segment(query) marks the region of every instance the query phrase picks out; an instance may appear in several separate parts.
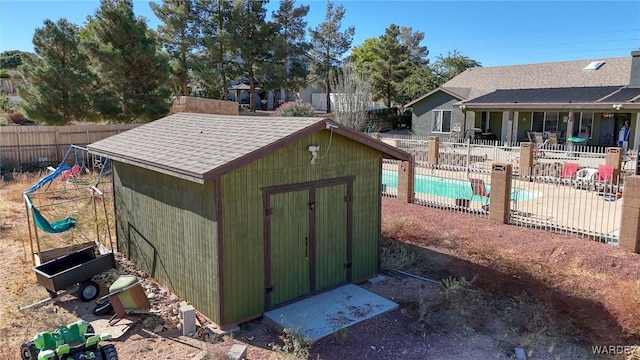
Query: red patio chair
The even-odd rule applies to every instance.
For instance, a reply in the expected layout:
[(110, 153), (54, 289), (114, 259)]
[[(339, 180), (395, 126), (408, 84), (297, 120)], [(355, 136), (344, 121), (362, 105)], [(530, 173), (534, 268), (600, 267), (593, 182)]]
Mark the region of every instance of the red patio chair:
[(600, 164), (598, 168), (598, 172), (596, 177), (596, 181), (603, 183), (610, 183), (613, 181), (614, 167), (613, 165)]
[(594, 190), (602, 192), (609, 192), (612, 190), (614, 181), (614, 166), (612, 165), (600, 164), (594, 180)]
[(571, 184), (575, 183), (579, 165), (578, 163), (570, 162), (565, 162), (564, 164), (563, 162), (560, 178), (560, 182), (563, 183), (567, 184)]
[(471, 200), (474, 196), (478, 196), (485, 198), (482, 203), (481, 207), (483, 211), (488, 211), (489, 206), (488, 205), (490, 194), (490, 190), (487, 190), (485, 183), (482, 179), (474, 178), (469, 178), (472, 191), (472, 195)]

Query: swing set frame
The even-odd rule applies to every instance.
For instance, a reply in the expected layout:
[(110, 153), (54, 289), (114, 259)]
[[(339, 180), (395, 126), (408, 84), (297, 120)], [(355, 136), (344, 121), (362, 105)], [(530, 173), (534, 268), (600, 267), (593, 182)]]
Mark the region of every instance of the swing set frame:
[[(90, 154), (89, 149), (72, 144), (57, 169), (49, 168), (51, 173), (41, 179), (29, 189), (23, 192), (29, 236), (31, 260), (34, 267), (51, 260), (68, 254), (84, 247), (95, 245), (101, 247), (98, 201), (102, 203), (102, 212), (99, 216), (104, 216), (105, 223), (110, 251), (114, 253), (114, 248), (104, 191), (98, 188), (109, 164), (109, 159), (100, 160), (100, 171), (95, 183), (89, 183), (85, 185), (77, 181), (87, 169), (84, 156)], [(48, 221), (38, 212), (42, 208), (75, 202), (88, 199), (93, 203), (93, 221), (95, 225), (95, 237), (93, 241), (44, 250), (42, 250), (38, 221)], [(40, 195), (58, 193), (67, 193), (71, 191), (88, 191), (89, 195), (81, 196), (76, 196), (72, 198), (48, 204), (36, 206), (29, 195), (44, 187), (43, 191), (36, 194)], [(82, 153), (83, 167), (79, 172), (64, 164), (72, 154), (76, 154), (76, 167), (78, 152)], [(65, 182), (74, 181), (74, 186), (68, 189), (64, 184), (63, 189), (53, 190), (48, 189), (57, 178)], [(74, 224), (68, 224), (68, 229), (58, 232), (74, 231), (75, 219), (70, 217), (61, 221), (52, 222), (52, 224), (68, 221)], [(95, 169), (97, 163), (95, 161), (90, 165)], [(37, 211), (40, 219), (35, 216)]]

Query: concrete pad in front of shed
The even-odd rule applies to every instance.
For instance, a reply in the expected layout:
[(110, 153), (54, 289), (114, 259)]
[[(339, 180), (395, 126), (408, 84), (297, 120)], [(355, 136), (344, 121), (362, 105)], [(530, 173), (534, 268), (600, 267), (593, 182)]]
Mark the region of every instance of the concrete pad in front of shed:
[(332, 290), (265, 313), (264, 318), (267, 322), (279, 329), (287, 328), (309, 338), (314, 342), (339, 330), (381, 314), (399, 308), (397, 304), (355, 285), (349, 284)]

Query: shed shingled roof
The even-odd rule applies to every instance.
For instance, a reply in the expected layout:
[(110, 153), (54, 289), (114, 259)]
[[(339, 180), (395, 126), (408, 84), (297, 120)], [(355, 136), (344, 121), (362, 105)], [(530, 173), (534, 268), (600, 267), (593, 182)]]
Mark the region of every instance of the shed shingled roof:
[(200, 183), (213, 179), (256, 159), (266, 152), (274, 151), (304, 137), (325, 129), (330, 124), (335, 127), (334, 132), (379, 150), (388, 157), (407, 161), (412, 155), (358, 132), (335, 123), (330, 120), (316, 117), (279, 117), (233, 116), (187, 113), (177, 113), (88, 145), (88, 149), (92, 152), (109, 158)]

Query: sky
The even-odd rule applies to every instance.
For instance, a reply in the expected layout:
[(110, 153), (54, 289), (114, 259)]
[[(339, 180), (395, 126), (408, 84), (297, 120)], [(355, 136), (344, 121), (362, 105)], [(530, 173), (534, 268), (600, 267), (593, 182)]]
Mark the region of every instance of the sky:
[[(429, 49), (428, 59), (432, 62), (455, 51), (481, 63), (483, 67), (588, 59), (594, 60), (606, 58), (630, 56), (631, 51), (640, 49), (640, 1), (434, 1), (354, 0), (342, 1), (334, 0), (335, 5), (343, 5), (346, 11), (341, 30), (354, 25), (355, 31), (352, 46), (361, 45), (365, 39), (381, 36), (389, 25), (406, 26), (426, 34), (422, 44)], [(0, 0), (0, 52), (8, 50), (33, 51), (32, 38), (36, 28), (41, 27), (45, 19), (56, 21), (62, 18), (81, 26), (85, 24), (87, 16), (94, 14), (99, 5), (99, 1), (91, 0)], [(310, 5), (311, 10), (306, 19), (309, 27), (315, 27), (325, 19), (327, 0), (298, 1), (297, 4)], [(156, 29), (159, 23), (149, 6), (149, 1), (135, 0), (134, 5), (135, 15), (147, 18), (149, 28)], [(269, 15), (278, 8), (278, 0), (271, 0), (268, 5)]]

